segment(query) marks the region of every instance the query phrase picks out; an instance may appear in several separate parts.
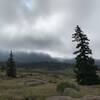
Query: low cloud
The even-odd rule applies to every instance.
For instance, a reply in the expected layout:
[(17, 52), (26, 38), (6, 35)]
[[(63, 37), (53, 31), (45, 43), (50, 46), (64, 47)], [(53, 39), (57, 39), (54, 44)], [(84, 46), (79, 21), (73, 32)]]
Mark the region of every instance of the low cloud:
[[(78, 23), (92, 40), (93, 36), (94, 41), (92, 42), (99, 48), (97, 37), (99, 36), (99, 28), (96, 27), (96, 24), (98, 27), (99, 17), (95, 16), (96, 15), (100, 16), (100, 13), (98, 12), (100, 8), (99, 6), (100, 4), (99, 0), (74, 0), (76, 1), (70, 0), (0, 0), (0, 49), (4, 50), (8, 50), (13, 49), (16, 51), (31, 51), (29, 52), (39, 51), (49, 53), (53, 56), (72, 57), (73, 57), (73, 47), (72, 40), (71, 36), (74, 31), (74, 28)], [(94, 57), (98, 57), (99, 50), (96, 49), (92, 43), (90, 45), (94, 52)], [(94, 33), (96, 33), (95, 37)]]

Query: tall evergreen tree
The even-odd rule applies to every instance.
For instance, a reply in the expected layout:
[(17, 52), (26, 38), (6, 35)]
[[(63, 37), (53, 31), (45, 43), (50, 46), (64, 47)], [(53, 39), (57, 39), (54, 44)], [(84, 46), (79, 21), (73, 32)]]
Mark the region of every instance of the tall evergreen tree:
[(7, 76), (10, 77), (16, 77), (16, 69), (15, 62), (13, 58), (13, 55), (12, 50), (10, 54), (10, 55), (7, 61)]
[(90, 41), (78, 25), (77, 26), (75, 30), (75, 32), (76, 33), (72, 34), (72, 38), (74, 38), (73, 42), (76, 42), (77, 44), (76, 48), (77, 50), (73, 53), (77, 55), (76, 58), (76, 64), (74, 68), (74, 72), (76, 73), (76, 79), (79, 84), (84, 85), (90, 85), (97, 84), (99, 83), (99, 79), (97, 73), (97, 65), (96, 67), (94, 59), (90, 56), (92, 55), (92, 51), (89, 47), (89, 41)]

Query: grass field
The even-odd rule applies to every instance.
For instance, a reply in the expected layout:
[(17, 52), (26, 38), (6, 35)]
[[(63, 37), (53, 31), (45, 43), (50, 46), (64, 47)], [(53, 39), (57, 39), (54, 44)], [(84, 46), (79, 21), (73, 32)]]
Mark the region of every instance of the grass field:
[[(23, 71), (25, 72), (20, 71), (22, 72), (18, 72), (18, 74), (17, 78), (14, 79), (5, 77), (3, 72), (0, 73), (1, 76), (0, 81), (0, 100), (45, 100), (45, 98), (51, 96), (56, 96), (60, 94), (56, 91), (57, 84), (61, 83), (62, 82), (69, 81), (74, 82), (74, 78), (72, 74), (71, 76), (71, 73), (59, 72), (51, 72), (41, 71), (43, 72), (37, 71), (29, 72), (29, 71), (27, 72)], [(87, 95), (100, 95), (100, 85), (96, 86), (78, 86), (79, 89), (77, 93), (70, 96), (75, 97), (81, 97)]]

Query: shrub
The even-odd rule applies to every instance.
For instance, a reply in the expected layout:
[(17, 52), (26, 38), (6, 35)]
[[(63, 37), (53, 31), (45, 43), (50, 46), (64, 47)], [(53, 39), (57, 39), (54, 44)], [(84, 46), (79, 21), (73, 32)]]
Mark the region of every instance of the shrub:
[(65, 88), (63, 94), (63, 95), (67, 96), (71, 96), (72, 97), (76, 95), (77, 95), (78, 91), (74, 90), (76, 89), (70, 88)]
[(58, 84), (57, 87), (57, 92), (61, 94), (62, 95), (66, 87), (67, 88), (71, 88), (77, 90), (79, 90), (78, 85), (72, 82), (66, 81), (68, 82), (63, 82)]

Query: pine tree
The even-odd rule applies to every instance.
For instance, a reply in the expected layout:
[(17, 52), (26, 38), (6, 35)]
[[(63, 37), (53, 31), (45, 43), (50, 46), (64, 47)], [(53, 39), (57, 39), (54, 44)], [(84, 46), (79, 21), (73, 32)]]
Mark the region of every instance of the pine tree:
[(77, 44), (76, 48), (77, 50), (73, 53), (77, 55), (75, 59), (76, 59), (76, 64), (74, 68), (74, 72), (76, 73), (76, 82), (77, 80), (78, 84), (85, 85), (90, 85), (97, 84), (99, 83), (99, 79), (97, 73), (97, 65), (96, 67), (94, 59), (90, 56), (92, 55), (92, 51), (89, 47), (89, 41), (90, 41), (78, 25), (77, 26), (75, 30), (75, 32), (72, 36), (72, 38), (74, 38), (73, 42), (76, 42)]
[(11, 50), (11, 52), (7, 62), (7, 76), (10, 77), (16, 77), (16, 69), (15, 62), (13, 58), (13, 54)]

